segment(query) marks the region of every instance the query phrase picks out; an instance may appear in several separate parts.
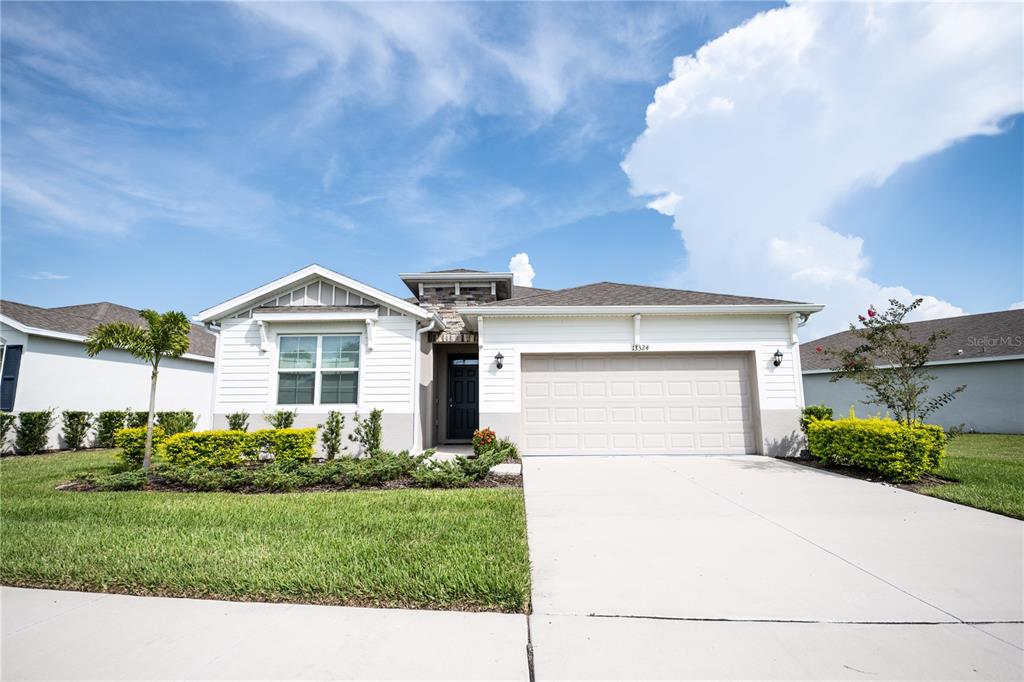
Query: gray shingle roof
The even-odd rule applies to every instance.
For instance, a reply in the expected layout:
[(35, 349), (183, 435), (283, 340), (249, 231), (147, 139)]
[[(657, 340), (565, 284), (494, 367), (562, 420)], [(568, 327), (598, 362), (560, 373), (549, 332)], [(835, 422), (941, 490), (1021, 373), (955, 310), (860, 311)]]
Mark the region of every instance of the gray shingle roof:
[(485, 273), (489, 271), (486, 271), (473, 269), (459, 268), (452, 269), (439, 270), (431, 271), (427, 271), (427, 274), (438, 274), (461, 273)]
[(745, 305), (796, 304), (791, 301), (740, 296), (607, 282), (592, 284), (546, 292), (494, 302), (481, 307), (530, 306), (636, 306), (649, 305), (653, 306), (668, 305)]
[[(1024, 355), (1024, 310), (1012, 310), (907, 323), (913, 339), (924, 341), (934, 332), (944, 329), (951, 333), (947, 338), (940, 340), (931, 357), (932, 361), (978, 359), (1005, 356)], [(831, 363), (827, 354), (817, 352), (815, 348), (830, 349), (851, 349), (857, 345), (857, 339), (851, 332), (845, 331), (800, 344), (801, 362), (803, 371), (831, 369)]]
[[(86, 336), (99, 324), (120, 321), (136, 324), (144, 324), (143, 320), (135, 309), (107, 302), (49, 308), (45, 308), (4, 300), (0, 304), (0, 312), (29, 327), (77, 335)], [(191, 324), (189, 353), (213, 358), (215, 356), (216, 336), (197, 324)]]

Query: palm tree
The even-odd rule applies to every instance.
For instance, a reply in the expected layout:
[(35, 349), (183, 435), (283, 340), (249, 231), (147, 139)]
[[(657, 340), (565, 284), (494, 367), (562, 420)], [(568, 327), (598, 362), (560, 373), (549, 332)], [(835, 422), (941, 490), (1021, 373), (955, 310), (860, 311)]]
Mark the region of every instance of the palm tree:
[(159, 364), (162, 358), (178, 358), (189, 349), (189, 334), (191, 327), (187, 317), (181, 312), (171, 311), (161, 314), (149, 308), (139, 312), (147, 326), (134, 325), (123, 321), (101, 324), (91, 331), (86, 340), (87, 354), (92, 357), (104, 350), (122, 350), (141, 360), (148, 362), (152, 366), (149, 409), (147, 425), (143, 468), (149, 468), (151, 461), (156, 392)]

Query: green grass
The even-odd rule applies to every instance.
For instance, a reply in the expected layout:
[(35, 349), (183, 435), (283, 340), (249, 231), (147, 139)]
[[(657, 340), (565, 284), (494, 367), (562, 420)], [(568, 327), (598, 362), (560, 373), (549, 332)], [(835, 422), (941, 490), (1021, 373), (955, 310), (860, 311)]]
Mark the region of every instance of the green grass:
[(262, 495), (148, 492), (85, 493), (54, 490), (54, 486), (83, 472), (108, 473), (114, 463), (112, 450), (2, 459), (0, 468), (0, 583), (12, 585), (226, 599), (525, 612), (529, 601), (529, 573), (523, 496), (519, 488), (487, 488), (452, 490), (403, 490)]
[(936, 475), (956, 482), (920, 489), (924, 494), (1017, 518), (1024, 519), (1024, 435), (986, 434), (967, 434), (954, 439), (948, 449), (946, 460)]

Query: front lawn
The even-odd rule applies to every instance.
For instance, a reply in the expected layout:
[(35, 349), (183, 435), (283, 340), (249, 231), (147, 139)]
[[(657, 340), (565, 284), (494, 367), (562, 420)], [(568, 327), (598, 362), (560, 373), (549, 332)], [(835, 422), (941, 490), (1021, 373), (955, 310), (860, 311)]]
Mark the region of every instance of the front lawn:
[(950, 444), (945, 462), (935, 475), (955, 482), (920, 488), (919, 492), (947, 500), (1007, 515), (1024, 520), (1024, 435), (988, 434), (967, 434), (954, 439)]
[(83, 473), (108, 474), (114, 462), (112, 450), (5, 458), (0, 463), (0, 580), (3, 584), (146, 594), (249, 600), (523, 612), (529, 607), (529, 571), (523, 496), (520, 488), (494, 488), (259, 494), (142, 492), (86, 493), (54, 490), (56, 485)]

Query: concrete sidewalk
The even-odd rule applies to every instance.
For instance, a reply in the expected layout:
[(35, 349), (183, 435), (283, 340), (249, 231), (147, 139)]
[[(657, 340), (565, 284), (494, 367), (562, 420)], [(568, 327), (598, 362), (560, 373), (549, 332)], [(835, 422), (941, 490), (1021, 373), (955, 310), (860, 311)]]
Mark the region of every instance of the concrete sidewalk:
[(114, 595), (2, 587), (0, 591), (0, 620), (2, 624), (0, 675), (5, 680), (100, 679), (140, 680), (185, 679), (249, 680), (254, 679), (403, 679), (528, 680), (526, 616), (520, 615), (231, 602)]

